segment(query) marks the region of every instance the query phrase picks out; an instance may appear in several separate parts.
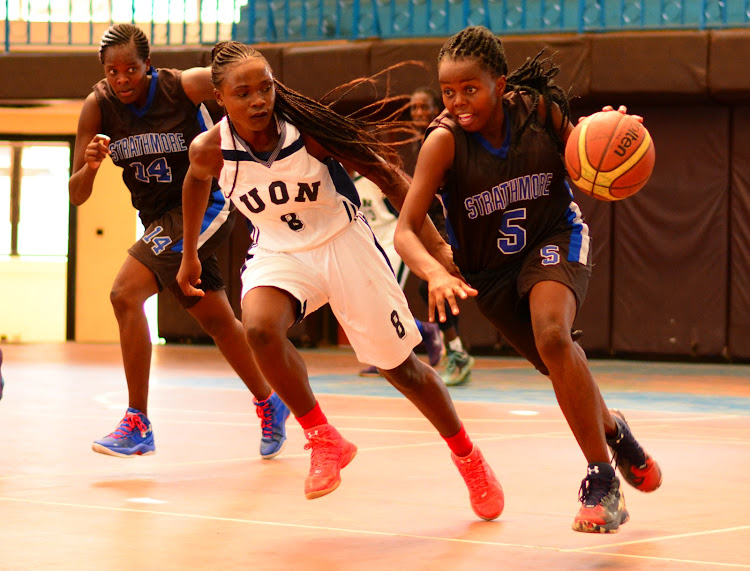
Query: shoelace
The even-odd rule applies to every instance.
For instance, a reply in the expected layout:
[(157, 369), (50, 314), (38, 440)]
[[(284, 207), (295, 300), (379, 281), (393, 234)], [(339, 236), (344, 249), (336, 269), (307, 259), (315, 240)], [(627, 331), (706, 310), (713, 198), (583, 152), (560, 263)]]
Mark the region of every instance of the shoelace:
[(579, 501), (583, 503), (586, 506), (594, 506), (599, 504), (603, 498), (609, 494), (611, 483), (604, 479), (600, 478), (593, 478), (588, 476), (583, 479), (579, 491)]
[(486, 476), (482, 460), (478, 459), (477, 460), (465, 461), (461, 464), (468, 467), (466, 474), (466, 483), (472, 490), (482, 492), (486, 491), (489, 487), (489, 482)]
[(325, 465), (337, 460), (338, 445), (338, 441), (327, 437), (318, 435), (309, 438), (308, 442), (304, 447), (305, 450), (312, 450), (311, 457), (311, 472)]
[(147, 427), (138, 415), (127, 414), (123, 419), (117, 429), (107, 437), (118, 439), (127, 437), (136, 428), (142, 432), (146, 432)]
[(620, 433), (614, 443), (613, 448), (613, 455), (616, 463), (619, 457), (625, 457), (629, 461), (631, 465), (642, 468), (646, 466), (646, 455), (642, 448), (633, 436), (629, 429), (624, 423), (617, 422)]
[(273, 418), (274, 408), (269, 398), (261, 404), (256, 405), (256, 414), (261, 420), (262, 434), (263, 438), (273, 438)]

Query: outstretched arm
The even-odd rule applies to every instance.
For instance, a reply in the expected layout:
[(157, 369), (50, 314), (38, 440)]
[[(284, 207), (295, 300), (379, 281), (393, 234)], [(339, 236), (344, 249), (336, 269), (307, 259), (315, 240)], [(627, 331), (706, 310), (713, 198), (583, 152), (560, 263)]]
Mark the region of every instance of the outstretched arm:
[(219, 178), (223, 162), (220, 146), (219, 124), (195, 138), (189, 148), (190, 164), (183, 183), (182, 199), (183, 217), (183, 254), (180, 268), (177, 277), (177, 281), (184, 294), (188, 296), (203, 296), (204, 292), (194, 286), (200, 284), (201, 266), (198, 254), (198, 243), (202, 219), (208, 205), (213, 178)]
[(459, 273), (448, 272), (444, 266), (423, 246), (419, 237), (429, 208), (436, 193), (453, 161), (455, 150), (455, 142), (451, 133), (445, 129), (437, 128), (427, 137), (419, 153), (413, 181), (399, 216), (394, 239), (396, 250), (409, 267), (428, 282), (429, 293), (428, 314), (432, 320), (437, 309), (439, 321), (445, 322), (445, 302), (447, 301), (454, 315), (459, 313), (456, 297), (463, 299), (478, 293), (461, 278)]
[(69, 180), (69, 198), (71, 203), (77, 206), (83, 204), (91, 195), (95, 177), (102, 162), (109, 153), (108, 145), (109, 141), (108, 137), (99, 134), (101, 127), (101, 111), (95, 96), (92, 92), (86, 99), (80, 113), (74, 150), (72, 174)]

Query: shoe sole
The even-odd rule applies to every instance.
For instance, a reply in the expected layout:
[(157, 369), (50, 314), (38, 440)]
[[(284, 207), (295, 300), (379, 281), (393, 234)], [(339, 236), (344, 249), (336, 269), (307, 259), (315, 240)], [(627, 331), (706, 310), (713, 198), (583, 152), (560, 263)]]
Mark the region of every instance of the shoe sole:
[(572, 526), (572, 530), (585, 533), (617, 533), (619, 530), (619, 526), (629, 521), (629, 513), (623, 510), (620, 520), (604, 525), (593, 522), (582, 520), (584, 521), (575, 521)]
[(286, 445), (287, 439), (286, 441), (286, 437), (281, 443), (278, 449), (274, 452), (270, 454), (265, 455), (261, 454), (261, 458), (264, 460), (269, 460), (274, 458), (280, 454), (284, 449)]
[[(336, 490), (341, 483), (340, 474), (336, 481), (334, 481), (332, 485), (324, 489), (306, 493), (305, 496), (309, 500), (318, 498), (328, 494)], [(356, 455), (357, 451), (357, 447), (351, 443), (351, 452), (342, 464), (339, 469), (340, 470), (346, 467)]]
[(125, 453), (117, 452), (107, 447), (97, 443), (92, 443), (92, 450), (95, 452), (106, 455), (124, 458), (130, 458), (134, 456), (146, 456), (155, 454), (155, 448), (144, 452), (138, 450), (134, 452), (129, 453)]

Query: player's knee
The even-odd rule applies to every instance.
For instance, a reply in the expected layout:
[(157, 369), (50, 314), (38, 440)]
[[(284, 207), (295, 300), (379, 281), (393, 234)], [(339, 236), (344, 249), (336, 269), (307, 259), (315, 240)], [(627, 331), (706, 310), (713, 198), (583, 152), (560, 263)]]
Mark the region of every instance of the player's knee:
[(559, 355), (563, 352), (569, 350), (573, 342), (569, 330), (559, 324), (553, 323), (535, 330), (535, 339), (537, 348), (542, 358), (545, 362)]
[(244, 332), (248, 343), (255, 351), (262, 351), (273, 344), (279, 342), (282, 336), (276, 330), (261, 323), (253, 322), (244, 324)]
[[(116, 315), (123, 314), (138, 308), (138, 300), (126, 289), (117, 287), (113, 287), (110, 293), (110, 301)], [(144, 302), (140, 302), (140, 307), (142, 308)]]

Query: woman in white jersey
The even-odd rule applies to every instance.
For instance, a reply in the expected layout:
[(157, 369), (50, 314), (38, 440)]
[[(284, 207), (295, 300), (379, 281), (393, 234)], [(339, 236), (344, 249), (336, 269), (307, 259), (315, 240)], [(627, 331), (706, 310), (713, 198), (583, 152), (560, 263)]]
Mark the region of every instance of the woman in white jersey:
[[(177, 280), (186, 294), (197, 295), (201, 266), (197, 252), (200, 223), (209, 196), (211, 177), (218, 177), (223, 190), (250, 222), (253, 241), (242, 276), (242, 319), (248, 342), (259, 359), (261, 370), (302, 426), (311, 452), (311, 468), (305, 482), (305, 495), (310, 500), (334, 491), (340, 483), (340, 470), (352, 460), (358, 450), (329, 423), (311, 390), (304, 360), (286, 336), (289, 327), (328, 302), (361, 362), (371, 363), (430, 420), (451, 449), (453, 460), (467, 484), (474, 513), (487, 520), (500, 516), (504, 503), (502, 489), (478, 448), (471, 442), (437, 373), (413, 354), (420, 337), (405, 298), (368, 225), (358, 211), (359, 197), (344, 167), (362, 173), (387, 192), (391, 202), (400, 207), (408, 187), (401, 174), (386, 161), (394, 153), (367, 132), (374, 124), (341, 116), (320, 103), (292, 91), (274, 79), (269, 64), (259, 52), (240, 42), (222, 42), (213, 49), (211, 70), (216, 96), (228, 116), (194, 141), (190, 148), (191, 164), (183, 186), (184, 224), (184, 256)], [(455, 272), (448, 248), (432, 225), (426, 225), (422, 235), (427, 249)]]

